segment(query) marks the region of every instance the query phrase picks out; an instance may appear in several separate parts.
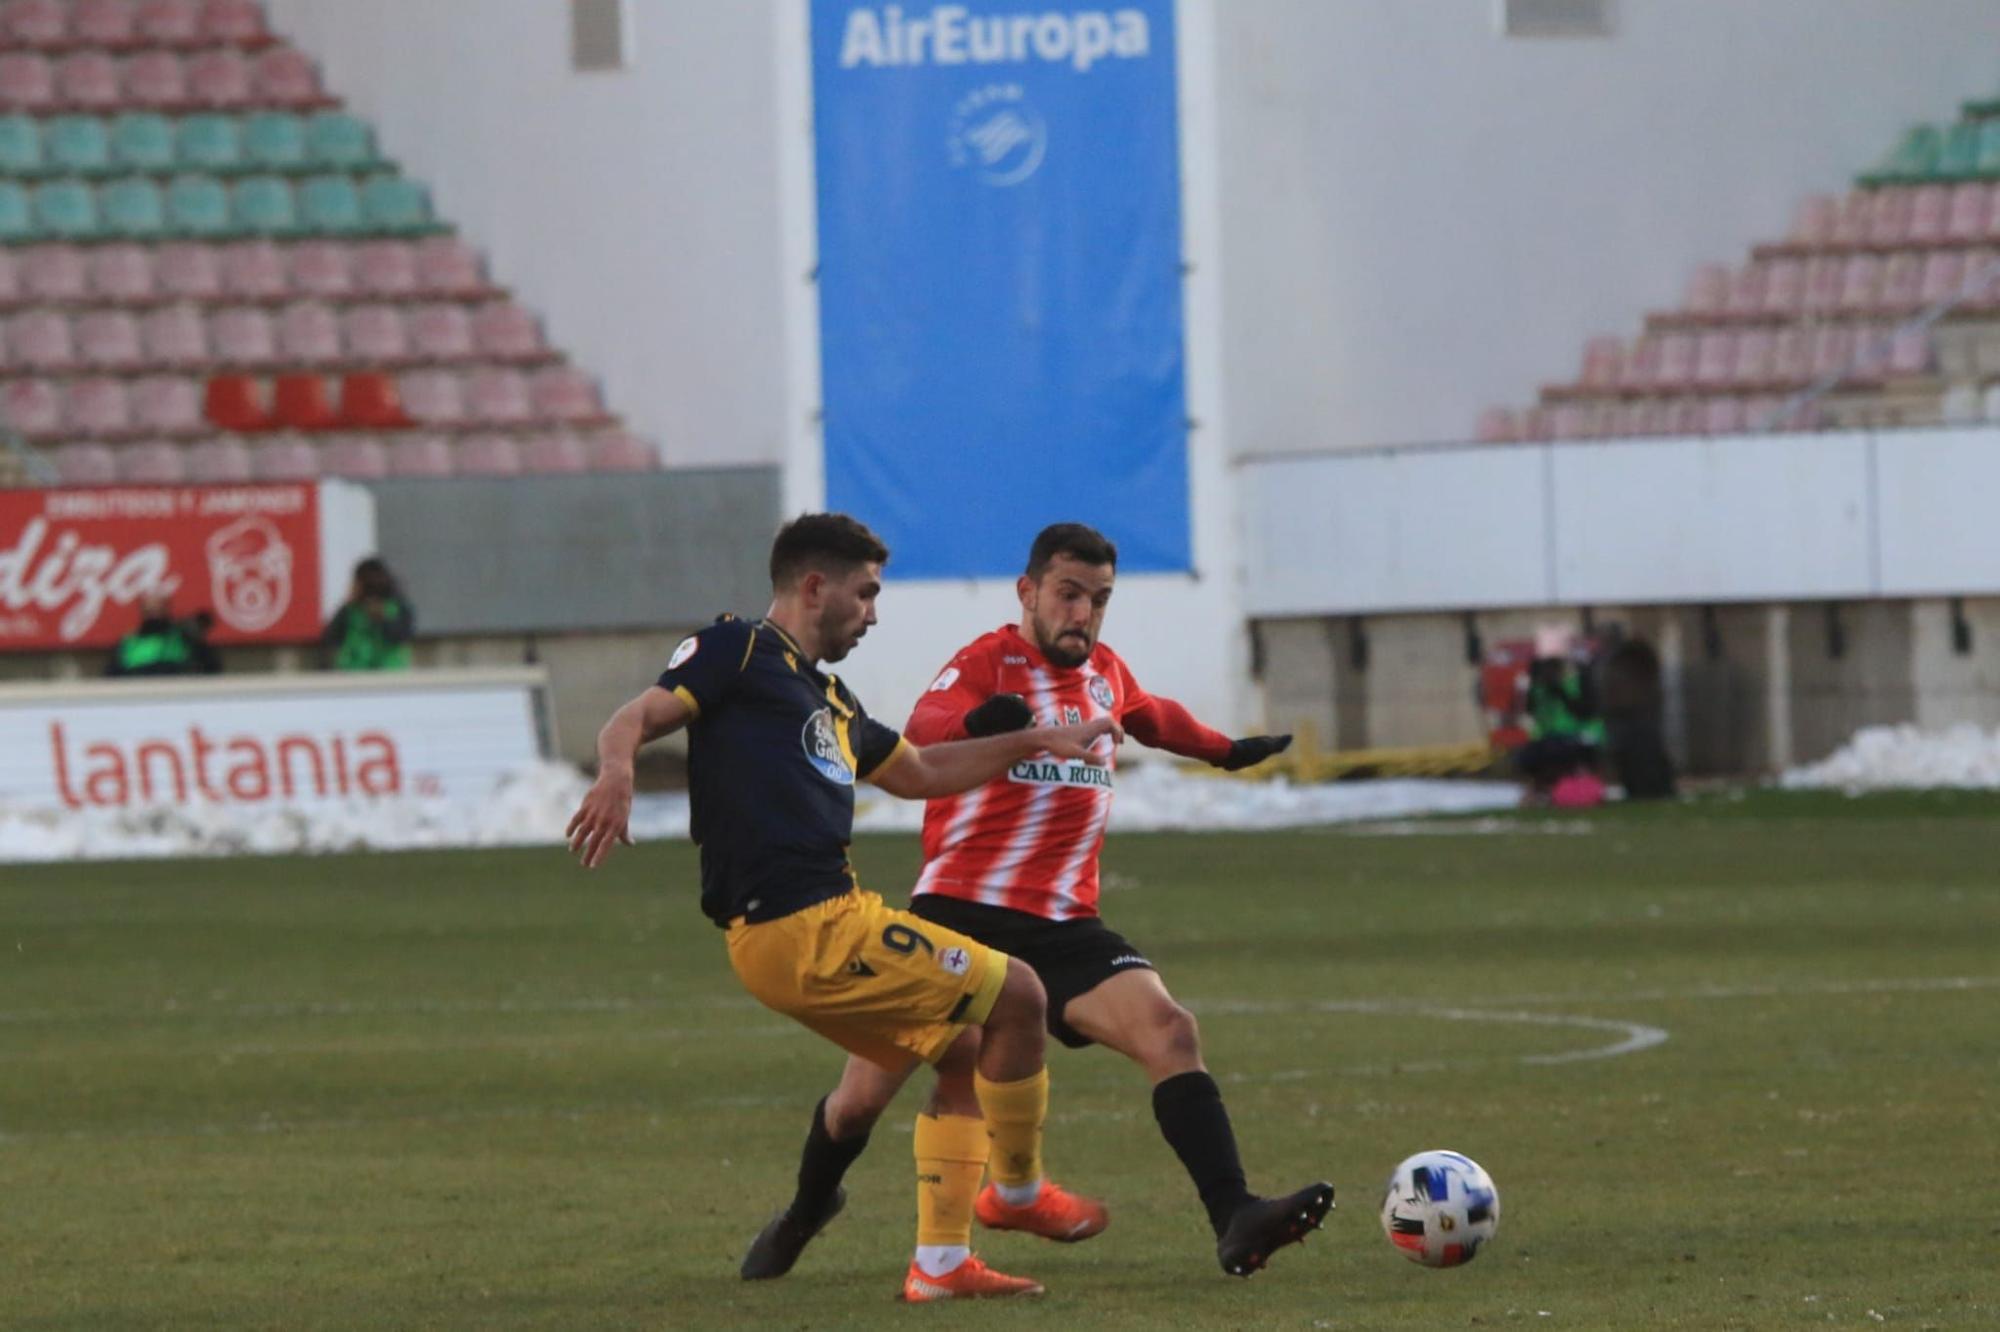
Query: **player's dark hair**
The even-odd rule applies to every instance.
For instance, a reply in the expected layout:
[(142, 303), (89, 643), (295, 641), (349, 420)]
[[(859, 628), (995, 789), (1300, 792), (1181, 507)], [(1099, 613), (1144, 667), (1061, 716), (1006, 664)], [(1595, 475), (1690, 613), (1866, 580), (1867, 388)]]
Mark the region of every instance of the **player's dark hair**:
[(837, 578), (866, 563), (886, 563), (890, 554), (885, 544), (868, 527), (844, 513), (803, 514), (781, 527), (774, 540), (770, 557), (770, 575), (774, 590), (792, 587), (809, 572), (820, 572)]
[(1058, 555), (1067, 555), (1087, 565), (1115, 568), (1117, 561), (1116, 544), (1095, 529), (1082, 523), (1057, 523), (1044, 528), (1037, 536), (1031, 548), (1025, 575), (1032, 581), (1039, 582), (1051, 561)]

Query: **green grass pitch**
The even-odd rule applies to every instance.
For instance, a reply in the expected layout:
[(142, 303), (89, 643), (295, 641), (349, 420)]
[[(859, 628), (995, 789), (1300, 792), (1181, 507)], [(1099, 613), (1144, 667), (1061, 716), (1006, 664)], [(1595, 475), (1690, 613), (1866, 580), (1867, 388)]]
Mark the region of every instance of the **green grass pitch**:
[[(587, 876), (553, 850), (0, 868), (0, 1328), (850, 1328), (917, 1327), (1257, 1328), (1995, 1326), (2000, 1317), (2000, 800), (1969, 796), (1871, 799), (1768, 795), (1518, 822), (1499, 834), (1453, 819), (1379, 836), (1340, 831), (1112, 837), (1105, 915), (1146, 949), (1198, 1016), (1256, 1187), (1287, 1190), (1324, 1175), (1341, 1190), (1329, 1228), (1248, 1283), (1222, 1276), (1186, 1178), (1159, 1137), (1138, 1072), (1106, 1051), (1056, 1052), (1048, 1157), (1054, 1175), (1111, 1203), (1111, 1229), (1077, 1247), (1002, 1234), (974, 1240), (992, 1263), (1045, 1281), (1046, 1299), (930, 1310), (894, 1302), (913, 1226), (908, 1090), (850, 1177), (851, 1206), (785, 1281), (746, 1286), (734, 1274), (743, 1246), (786, 1195), (811, 1105), (838, 1071), (839, 1054), (744, 998), (693, 899), (694, 855), (686, 845), (642, 846)], [(1462, 1149), (1491, 1170), (1504, 1200), (1499, 1237), (1469, 1268), (1438, 1273), (1411, 1266), (1381, 1236), (1375, 1205), (1393, 1163), (1430, 1146)], [(917, 862), (912, 838), (867, 838), (855, 847), (864, 880), (898, 901)]]

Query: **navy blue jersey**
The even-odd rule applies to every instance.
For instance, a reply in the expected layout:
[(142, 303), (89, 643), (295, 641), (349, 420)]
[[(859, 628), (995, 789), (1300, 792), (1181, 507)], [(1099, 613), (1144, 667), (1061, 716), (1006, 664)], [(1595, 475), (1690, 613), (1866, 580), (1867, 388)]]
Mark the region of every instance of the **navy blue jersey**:
[(820, 672), (778, 625), (724, 617), (678, 645), (658, 683), (681, 698), (696, 714), (689, 727), (691, 834), (701, 851), (702, 909), (719, 926), (740, 915), (755, 923), (781, 917), (856, 887), (846, 852), (853, 832), (854, 786), (890, 760), (903, 742), (898, 732), (872, 719), (838, 677)]

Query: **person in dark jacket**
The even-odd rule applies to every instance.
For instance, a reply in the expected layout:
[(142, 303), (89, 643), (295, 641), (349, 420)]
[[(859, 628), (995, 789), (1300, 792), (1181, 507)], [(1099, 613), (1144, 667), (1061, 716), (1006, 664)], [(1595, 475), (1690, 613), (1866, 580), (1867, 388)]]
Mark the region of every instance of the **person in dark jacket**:
[(339, 671), (405, 670), (410, 667), (415, 618), (414, 608), (384, 561), (371, 556), (356, 565), (348, 599), (331, 617), (321, 637), (323, 664)]
[(205, 611), (184, 622), (173, 618), (170, 597), (158, 592), (146, 594), (140, 601), (141, 623), (118, 641), (106, 670), (107, 675), (118, 678), (219, 673), (220, 661), (206, 637), (212, 620)]

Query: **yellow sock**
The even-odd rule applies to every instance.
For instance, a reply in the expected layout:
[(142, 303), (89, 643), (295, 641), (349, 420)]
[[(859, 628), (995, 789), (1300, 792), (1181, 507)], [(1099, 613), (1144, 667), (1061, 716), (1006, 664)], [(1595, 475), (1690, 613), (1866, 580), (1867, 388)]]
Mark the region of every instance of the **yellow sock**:
[(975, 1089), (992, 1147), (991, 1160), (992, 1175), (996, 1184), (1016, 1187), (1032, 1183), (1042, 1178), (1041, 1144), (1050, 1088), (1046, 1067), (1030, 1077), (1013, 1082), (995, 1083), (975, 1074)]
[(974, 1204), (988, 1156), (988, 1138), (983, 1120), (962, 1116), (917, 1116), (913, 1141), (918, 1187), (918, 1246), (969, 1246)]

